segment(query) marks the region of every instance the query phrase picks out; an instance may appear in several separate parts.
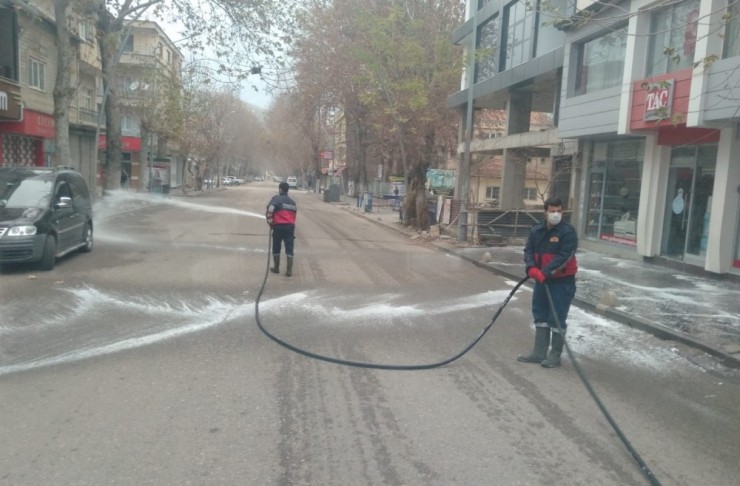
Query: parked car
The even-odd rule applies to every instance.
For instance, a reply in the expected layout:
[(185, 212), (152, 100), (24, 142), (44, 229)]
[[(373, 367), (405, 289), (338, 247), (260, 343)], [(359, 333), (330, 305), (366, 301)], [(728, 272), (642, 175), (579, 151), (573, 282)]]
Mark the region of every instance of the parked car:
[(245, 184), (246, 182), (247, 181), (243, 178), (235, 177), (233, 179), (233, 183), (237, 185)]
[(227, 176), (223, 176), (220, 180), (221, 185), (227, 186), (232, 184), (232, 180), (228, 177)]
[(53, 270), (56, 259), (73, 251), (90, 252), (93, 247), (93, 230), (92, 203), (86, 182), (79, 172), (64, 168), (15, 167), (0, 167), (0, 264), (35, 262), (44, 270)]
[(287, 182), (290, 188), (297, 188), (297, 178), (293, 176), (290, 176), (287, 178)]

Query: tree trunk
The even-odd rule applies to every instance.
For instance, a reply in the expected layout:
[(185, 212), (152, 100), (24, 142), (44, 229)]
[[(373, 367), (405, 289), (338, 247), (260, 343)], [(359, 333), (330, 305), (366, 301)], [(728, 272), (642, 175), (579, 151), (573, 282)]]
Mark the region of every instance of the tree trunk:
[(122, 157), (121, 132), (121, 117), (116, 82), (117, 53), (120, 42), (121, 27), (119, 22), (111, 21), (110, 15), (105, 9), (106, 3), (101, 1), (98, 25), (104, 93), (108, 93), (104, 98), (106, 118), (106, 143), (105, 166), (102, 191), (120, 189)]
[[(56, 146), (56, 158), (55, 165), (71, 167), (72, 163), (70, 150), (69, 127), (69, 109), (74, 91), (71, 85), (71, 71), (73, 52), (71, 37), (67, 16), (70, 0), (54, 0), (55, 25), (56, 29), (57, 59), (56, 80), (53, 92), (54, 104), (54, 115)], [(81, 166), (76, 168), (81, 171)]]

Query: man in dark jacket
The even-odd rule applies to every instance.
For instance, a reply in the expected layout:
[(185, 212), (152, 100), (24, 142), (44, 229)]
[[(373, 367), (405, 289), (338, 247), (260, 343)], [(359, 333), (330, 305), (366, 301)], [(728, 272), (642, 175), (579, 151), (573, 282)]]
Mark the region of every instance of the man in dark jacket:
[(270, 268), (273, 273), (279, 273), (281, 247), (284, 242), (287, 264), (286, 276), (292, 276), (293, 261), (294, 255), (294, 234), (297, 211), (297, 207), (295, 201), (288, 196), (289, 186), (285, 181), (279, 184), (279, 194), (273, 197), (268, 204), (266, 212), (266, 219), (272, 230), (272, 247), (274, 266)]
[[(524, 258), (528, 276), (535, 281), (532, 302), (532, 311), (536, 331), (534, 349), (530, 355), (518, 355), (519, 362), (540, 363), (545, 369), (560, 366), (560, 359), (564, 344), (567, 325), (566, 321), (571, 303), (576, 293), (575, 275), (578, 268), (575, 254), (578, 246), (578, 239), (575, 229), (569, 223), (562, 221), (562, 203), (560, 199), (552, 198), (544, 202), (546, 221), (539, 223), (532, 228), (524, 250)], [(549, 289), (555, 311), (553, 315), (546, 289)], [(552, 333), (552, 348), (548, 354)]]

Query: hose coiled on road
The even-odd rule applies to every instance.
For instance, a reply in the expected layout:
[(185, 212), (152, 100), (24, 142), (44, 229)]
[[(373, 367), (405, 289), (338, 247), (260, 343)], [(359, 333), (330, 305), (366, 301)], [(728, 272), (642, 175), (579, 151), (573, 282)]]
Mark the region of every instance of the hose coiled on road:
[[(497, 310), (490, 322), (472, 342), (461, 351), (450, 357), (437, 362), (427, 364), (409, 365), (382, 364), (349, 360), (314, 353), (303, 349), (289, 343), (270, 333), (262, 324), (259, 314), (259, 302), (264, 291), (269, 273), (272, 239), (272, 230), (268, 239), (267, 263), (263, 280), (255, 301), (255, 320), (262, 333), (278, 344), (294, 352), (310, 358), (341, 365), (370, 369), (407, 371), (431, 369), (444, 366), (457, 360), (473, 348), (491, 328), (515, 293), (530, 278), (526, 276), (517, 283)], [(566, 351), (579, 377), (605, 418), (637, 464), (640, 471), (647, 480), (651, 486), (661, 486), (660, 482), (631, 444), (592, 387), (566, 341), (563, 341)], [(558, 317), (548, 285), (544, 284), (549, 304), (557, 326), (563, 332), (563, 327)]]

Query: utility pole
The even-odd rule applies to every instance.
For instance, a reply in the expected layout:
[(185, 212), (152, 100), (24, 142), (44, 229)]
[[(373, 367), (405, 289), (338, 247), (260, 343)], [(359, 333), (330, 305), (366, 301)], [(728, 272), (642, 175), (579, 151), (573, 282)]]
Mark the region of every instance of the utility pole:
[(468, 82), (468, 97), (466, 109), (465, 125), (465, 129), (464, 133), (465, 143), (462, 163), (459, 172), (459, 184), (461, 205), (458, 220), (458, 242), (466, 242), (468, 233), (468, 213), (467, 208), (469, 188), (470, 148), (473, 132), (472, 125), (473, 125), (475, 68), (475, 52), (477, 44), (477, 25), (474, 20), (478, 13), (473, 13), (474, 27), (472, 31), (470, 48), (473, 55), (468, 56), (470, 60), (466, 70), (466, 75)]

